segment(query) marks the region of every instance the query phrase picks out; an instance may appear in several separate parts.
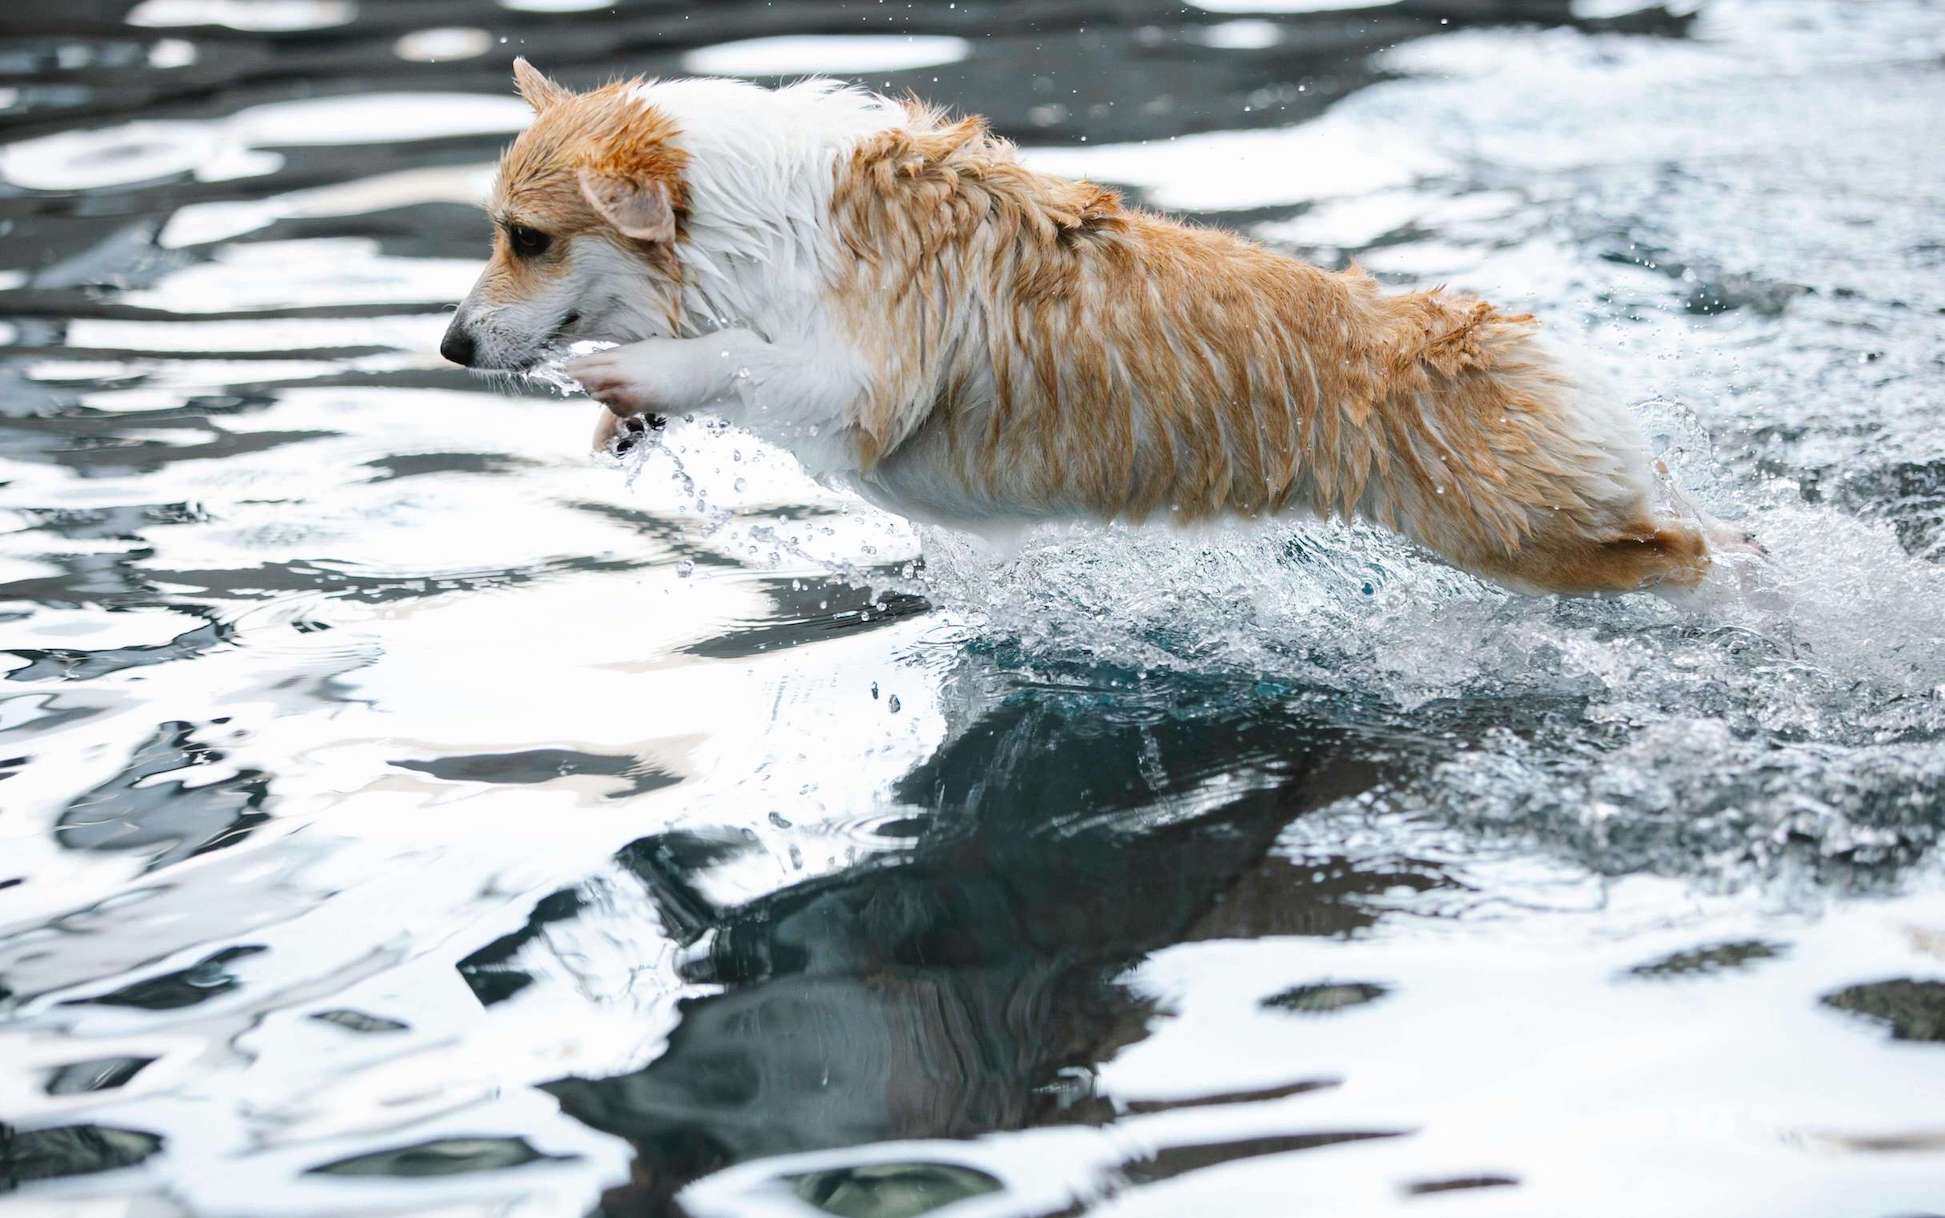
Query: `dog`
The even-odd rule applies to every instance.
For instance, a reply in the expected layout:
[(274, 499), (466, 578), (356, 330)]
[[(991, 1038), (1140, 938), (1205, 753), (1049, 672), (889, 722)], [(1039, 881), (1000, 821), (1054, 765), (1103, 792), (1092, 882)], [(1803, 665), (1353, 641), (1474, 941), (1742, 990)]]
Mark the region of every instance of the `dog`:
[(1032, 171), (985, 123), (818, 79), (771, 89), (725, 79), (631, 80), (576, 94), (518, 59), (514, 77), (536, 118), (503, 155), (490, 207), (497, 233), (491, 260), (445, 332), (441, 353), (469, 368), (521, 372), (588, 339), (621, 345), (571, 360), (565, 370), (605, 407), (595, 443), (605, 447), (631, 418), (712, 412), (790, 451), (811, 473), (914, 520), (977, 529), (1067, 518), (1188, 521), (1301, 513), (1376, 521), (1476, 575), (1525, 592), (1589, 593), (1694, 586), (1735, 536), (1688, 505), (1656, 464), (1630, 411), (1595, 379), (1573, 372), (1526, 316), (1441, 289), (1389, 295), (1362, 271), (1327, 272), (1221, 230), (1191, 226), (1127, 205), (1112, 189)]

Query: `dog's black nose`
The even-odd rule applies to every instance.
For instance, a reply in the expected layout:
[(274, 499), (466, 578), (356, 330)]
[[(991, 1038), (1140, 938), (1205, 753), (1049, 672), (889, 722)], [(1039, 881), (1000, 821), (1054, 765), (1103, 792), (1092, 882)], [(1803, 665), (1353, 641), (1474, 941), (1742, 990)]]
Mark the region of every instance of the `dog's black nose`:
[(455, 323), (447, 328), (439, 350), (443, 357), (456, 364), (467, 367), (472, 367), (476, 352), (476, 344), (472, 336)]

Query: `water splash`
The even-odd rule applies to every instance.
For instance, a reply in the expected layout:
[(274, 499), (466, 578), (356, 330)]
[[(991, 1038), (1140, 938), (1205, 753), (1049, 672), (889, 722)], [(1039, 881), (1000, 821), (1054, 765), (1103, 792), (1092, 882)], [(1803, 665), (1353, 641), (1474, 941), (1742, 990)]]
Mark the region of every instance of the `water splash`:
[(1771, 559), (1735, 565), (1680, 602), (1645, 594), (1599, 599), (1532, 598), (1499, 592), (1374, 529), (1337, 524), (1225, 529), (1202, 535), (1115, 528), (1040, 532), (1008, 556), (938, 530), (925, 531), (926, 564), (912, 585), (991, 641), (1005, 641), (1039, 664), (1078, 659), (1152, 670), (1253, 673), (1270, 686), (1343, 698), (1412, 735), (1454, 734), (1454, 758), (1386, 797), (1388, 812), (1428, 816), (1571, 850), (1601, 871), (1666, 870), (1721, 885), (1778, 873), (1789, 854), (1837, 861), (1861, 874), (1877, 864), (1911, 861), (1937, 837), (1938, 785), (1945, 772), (1945, 571), (1903, 553), (1889, 529), (1802, 505), (1769, 507), (1752, 517)]

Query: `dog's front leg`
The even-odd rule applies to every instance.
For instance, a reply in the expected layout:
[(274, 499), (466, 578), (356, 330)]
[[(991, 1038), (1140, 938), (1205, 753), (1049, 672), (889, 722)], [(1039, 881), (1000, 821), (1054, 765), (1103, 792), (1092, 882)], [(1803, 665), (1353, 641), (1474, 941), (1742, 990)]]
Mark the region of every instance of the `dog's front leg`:
[(789, 449), (819, 477), (846, 466), (849, 450), (841, 438), (849, 433), (869, 380), (856, 359), (840, 340), (769, 342), (745, 330), (728, 330), (693, 339), (650, 339), (581, 358), (568, 365), (566, 371), (607, 408), (595, 435), (596, 450), (603, 450), (619, 435), (623, 420), (641, 413), (674, 415), (709, 409)]
[(720, 404), (731, 395), (734, 384), (768, 345), (748, 331), (729, 330), (697, 338), (651, 338), (578, 358), (565, 368), (590, 396), (604, 404), (615, 421), (638, 414), (684, 415)]

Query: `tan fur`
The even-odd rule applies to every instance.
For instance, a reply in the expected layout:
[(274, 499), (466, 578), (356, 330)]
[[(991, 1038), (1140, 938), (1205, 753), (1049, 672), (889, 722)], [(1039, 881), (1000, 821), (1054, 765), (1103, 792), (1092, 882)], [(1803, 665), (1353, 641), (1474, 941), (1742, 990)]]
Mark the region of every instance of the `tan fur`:
[(914, 105), (910, 125), (869, 140), (840, 174), (833, 208), (840, 235), (856, 262), (833, 296), (854, 337), (882, 372), (858, 418), (858, 455), (867, 471), (905, 445), (942, 446), (962, 482), (1038, 511), (1126, 518), (1270, 515), (1292, 507), (1348, 518), (1362, 515), (1399, 529), (1459, 564), (1514, 584), (1560, 591), (1626, 590), (1663, 581), (1692, 584), (1709, 567), (1708, 549), (1693, 524), (1657, 518), (1638, 489), (1616, 494), (1612, 466), (1637, 454), (1602, 451), (1603, 435), (1576, 436), (1560, 405), (1573, 387), (1534, 341), (1535, 321), (1439, 290), (1386, 297), (1363, 272), (1326, 273), (1224, 232), (1195, 228), (1124, 206), (1112, 191), (1032, 172), (976, 118), (951, 122)]
[[(1225, 232), (1190, 226), (1127, 206), (1110, 189), (1033, 172), (977, 118), (952, 121), (913, 102), (903, 125), (867, 138), (837, 170), (828, 222), (843, 257), (825, 302), (873, 376), (848, 420), (859, 473), (868, 488), (956, 486), (969, 515), (1197, 520), (1225, 513), (1257, 518), (1287, 511), (1376, 520), (1487, 577), (1534, 590), (1589, 592), (1697, 582), (1712, 562), (1700, 524), (1656, 509), (1648, 453), (1624, 414), (1590, 400), (1538, 341), (1535, 319), (1441, 290), (1387, 296), (1363, 271), (1325, 272)], [(599, 231), (641, 260), (678, 336), (687, 209), (681, 132), (627, 83), (575, 96), (526, 69), (519, 82), (539, 116), (504, 157), (492, 208), (502, 224), (527, 223), (558, 238)], [(604, 224), (577, 180), (589, 174), (667, 190), (675, 212), (675, 241), (631, 241)], [(479, 290), (487, 300), (518, 298), (549, 260), (511, 258), (503, 237)], [(642, 408), (621, 376), (604, 400), (619, 413)]]
[[(640, 82), (621, 82), (584, 94), (574, 94), (537, 73), (523, 58), (515, 64), (521, 94), (536, 110), (535, 122), (503, 154), (488, 211), (496, 225), (494, 250), (480, 284), (480, 298), (489, 303), (520, 299), (534, 292), (534, 278), (559, 273), (571, 237), (598, 233), (642, 261), (669, 290), (664, 307), (673, 315), (682, 270), (670, 242), (633, 240), (614, 231), (589, 200), (582, 183), (583, 172), (666, 188), (674, 210), (677, 235), (682, 232), (688, 203), (682, 175), (687, 156), (674, 144), (675, 126), (669, 119), (632, 101), (628, 93)], [(550, 252), (535, 260), (514, 257), (505, 230), (517, 224), (531, 227), (555, 238)]]

